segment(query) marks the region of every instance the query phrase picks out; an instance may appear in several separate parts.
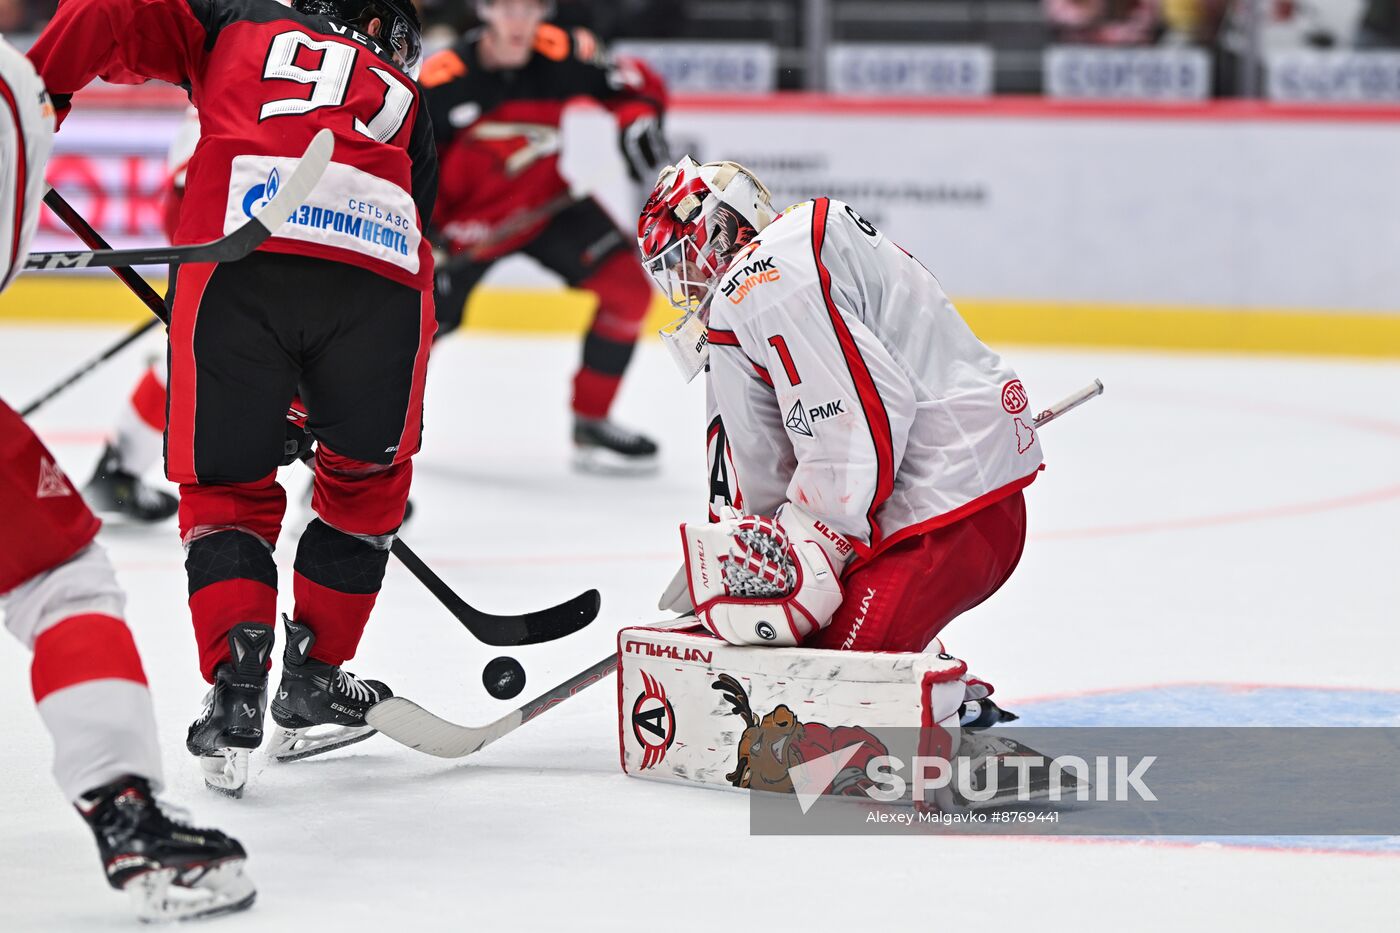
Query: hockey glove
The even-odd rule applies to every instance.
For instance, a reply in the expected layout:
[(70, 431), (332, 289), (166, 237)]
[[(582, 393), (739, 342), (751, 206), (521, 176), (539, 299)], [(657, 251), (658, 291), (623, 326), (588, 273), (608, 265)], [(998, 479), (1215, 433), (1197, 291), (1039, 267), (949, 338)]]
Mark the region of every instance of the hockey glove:
[(639, 117), (621, 129), (620, 146), (633, 182), (652, 182), (661, 168), (670, 163), (670, 151), (662, 129), (661, 119), (657, 116), (648, 115)]
[(834, 553), (851, 553), (850, 544), (838, 535), (818, 530), (826, 527), (789, 502), (774, 519), (743, 515), (730, 508), (724, 509), (719, 522), (681, 525), (690, 598), (699, 618), (709, 631), (733, 645), (794, 646), (809, 634), (827, 626), (842, 600), (839, 577), (846, 560), (834, 558), (817, 538), (822, 538)]

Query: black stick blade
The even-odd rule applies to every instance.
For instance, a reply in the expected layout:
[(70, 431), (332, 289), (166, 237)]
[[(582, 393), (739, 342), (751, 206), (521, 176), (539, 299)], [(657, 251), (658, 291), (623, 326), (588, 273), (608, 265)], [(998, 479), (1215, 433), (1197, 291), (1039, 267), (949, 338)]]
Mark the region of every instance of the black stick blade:
[(601, 594), (595, 589), (591, 589), (567, 601), (546, 609), (514, 616), (501, 616), (484, 613), (469, 607), (468, 612), (458, 617), (472, 634), (484, 643), (495, 646), (516, 646), (537, 644), (559, 639), (580, 631), (596, 619), (601, 607)]

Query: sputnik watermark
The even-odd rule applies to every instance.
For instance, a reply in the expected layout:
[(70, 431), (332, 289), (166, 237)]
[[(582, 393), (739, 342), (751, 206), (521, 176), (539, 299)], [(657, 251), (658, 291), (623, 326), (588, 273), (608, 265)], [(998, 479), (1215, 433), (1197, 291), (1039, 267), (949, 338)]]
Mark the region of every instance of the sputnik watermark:
[[(935, 756), (916, 756), (912, 762), (912, 800), (922, 803), (932, 802), (935, 792), (952, 787), (966, 803), (1007, 802), (1026, 802), (1034, 799), (1063, 800), (1067, 788), (1074, 799), (1121, 802), (1134, 800), (1156, 801), (1157, 797), (1142, 778), (1157, 759), (1149, 754), (1135, 761), (1126, 756), (1095, 756), (1092, 769), (1084, 758), (1077, 756), (1016, 755), (1002, 757), (997, 761), (1002, 767), (979, 768), (976, 761), (963, 756), (951, 760)], [(911, 782), (900, 776), (906, 765), (898, 757), (886, 755), (871, 758), (865, 773), (874, 785), (866, 792), (871, 799), (881, 802), (893, 802), (908, 799)], [(1001, 768), (1010, 768), (1016, 772), (1015, 792), (1001, 786)], [(1035, 773), (1042, 769), (1048, 770), (1048, 787), (1042, 786)], [(978, 787), (978, 774), (985, 776), (985, 783)]]

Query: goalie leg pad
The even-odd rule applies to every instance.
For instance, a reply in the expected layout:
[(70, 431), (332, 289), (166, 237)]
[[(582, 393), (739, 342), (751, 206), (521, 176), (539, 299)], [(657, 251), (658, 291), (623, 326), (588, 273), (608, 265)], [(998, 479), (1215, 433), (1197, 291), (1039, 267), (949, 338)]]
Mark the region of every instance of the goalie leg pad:
[(618, 714), (622, 770), (632, 776), (728, 788), (803, 792), (804, 764), (837, 752), (838, 769), (820, 793), (862, 796), (872, 786), (865, 765), (878, 756), (891, 755), (907, 761), (931, 749), (956, 749), (959, 735), (958, 713), (965, 696), (965, 663), (944, 654), (839, 652), (801, 647), (781, 648), (733, 646), (696, 628), (680, 631), (630, 627), (619, 632)]

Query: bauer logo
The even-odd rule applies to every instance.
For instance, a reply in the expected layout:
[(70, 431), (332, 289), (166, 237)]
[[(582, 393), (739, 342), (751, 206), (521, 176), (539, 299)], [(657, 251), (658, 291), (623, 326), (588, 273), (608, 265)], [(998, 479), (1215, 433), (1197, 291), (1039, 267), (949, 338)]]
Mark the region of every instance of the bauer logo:
[(1003, 408), (1010, 414), (1017, 414), (1025, 410), (1028, 404), (1028, 396), (1020, 379), (1014, 379), (1005, 384), (1002, 391), (1001, 398)]
[(641, 671), (645, 691), (638, 696), (632, 707), (631, 720), (633, 736), (642, 749), (641, 770), (648, 770), (663, 761), (675, 738), (675, 722), (674, 709), (666, 694), (664, 686), (657, 679)]

